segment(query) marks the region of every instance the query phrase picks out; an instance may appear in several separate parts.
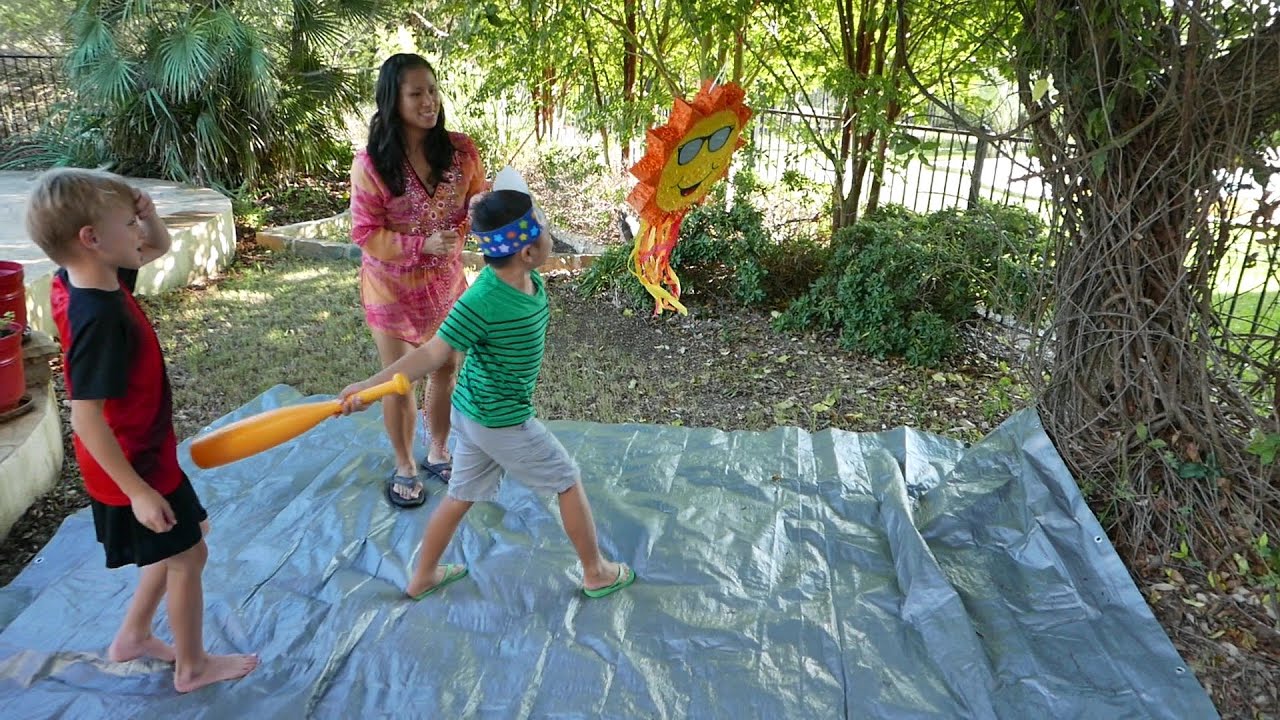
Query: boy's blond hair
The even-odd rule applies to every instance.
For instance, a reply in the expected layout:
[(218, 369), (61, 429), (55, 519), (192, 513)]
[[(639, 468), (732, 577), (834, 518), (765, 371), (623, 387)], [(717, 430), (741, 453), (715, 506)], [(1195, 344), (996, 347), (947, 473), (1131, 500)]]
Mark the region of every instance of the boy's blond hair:
[(53, 262), (60, 264), (72, 255), (81, 228), (100, 222), (105, 212), (125, 204), (133, 206), (133, 189), (121, 177), (108, 172), (76, 168), (59, 168), (45, 171), (38, 179), (29, 197), (26, 210), (26, 225), (29, 236)]

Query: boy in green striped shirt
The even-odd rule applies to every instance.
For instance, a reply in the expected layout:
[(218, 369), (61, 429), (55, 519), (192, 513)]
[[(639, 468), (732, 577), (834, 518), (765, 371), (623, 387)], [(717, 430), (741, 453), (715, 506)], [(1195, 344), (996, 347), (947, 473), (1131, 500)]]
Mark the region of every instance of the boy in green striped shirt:
[(535, 416), (532, 399), (542, 361), (549, 311), (543, 279), (536, 270), (551, 254), (552, 241), (541, 212), (534, 204), (522, 179), (512, 168), (505, 168), (495, 179), (493, 191), (477, 198), (471, 209), (472, 230), (485, 257), (486, 267), (455, 305), (433, 338), (369, 379), (345, 388), (340, 394), (346, 413), (363, 408), (355, 393), (402, 373), (414, 382), (429, 375), (455, 352), (466, 353), (452, 399), (452, 425), (456, 442), (448, 494), (430, 518), (423, 537), (418, 564), (405, 593), (418, 600), (467, 575), (466, 566), (438, 563), (466, 512), (476, 501), (493, 500), (504, 471), (530, 488), (557, 493), (565, 531), (577, 551), (584, 570), (583, 592), (589, 597), (604, 597), (634, 582), (636, 574), (625, 564), (606, 560), (600, 550), (591, 513), (575, 461)]

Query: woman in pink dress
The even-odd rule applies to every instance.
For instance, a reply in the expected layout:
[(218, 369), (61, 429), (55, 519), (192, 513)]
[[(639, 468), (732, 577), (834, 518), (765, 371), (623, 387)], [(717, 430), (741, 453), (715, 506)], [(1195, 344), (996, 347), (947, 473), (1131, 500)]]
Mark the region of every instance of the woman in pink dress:
[[(352, 240), (363, 249), (359, 288), (366, 318), (384, 368), (431, 337), (466, 286), (461, 255), (469, 201), (485, 188), (484, 170), (474, 143), (467, 135), (448, 131), (434, 70), (424, 58), (411, 54), (394, 54), (382, 65), (376, 87), (376, 111), (371, 119), (367, 148), (356, 153), (351, 174)], [(382, 404), (386, 429), (394, 451), (396, 467), (386, 486), (391, 503), (404, 507), (421, 506), (426, 497), (414, 453), (415, 395), (386, 397)], [(447, 449), (450, 403), (457, 367), (455, 359), (430, 377), (424, 405), (430, 442), (424, 469), (447, 483), (452, 469)]]

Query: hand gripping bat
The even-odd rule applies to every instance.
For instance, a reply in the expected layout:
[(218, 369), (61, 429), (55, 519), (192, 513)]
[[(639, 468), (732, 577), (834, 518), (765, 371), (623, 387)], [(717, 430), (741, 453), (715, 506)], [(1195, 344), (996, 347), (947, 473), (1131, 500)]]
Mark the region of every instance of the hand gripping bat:
[[(196, 465), (202, 468), (212, 468), (243, 459), (271, 448), (305, 433), (324, 420), (340, 414), (341, 402), (336, 399), (277, 408), (245, 418), (193, 440), (190, 447), (191, 456)], [(358, 397), (367, 405), (391, 393), (406, 395), (412, 386), (404, 375), (397, 373), (392, 379), (358, 393)]]

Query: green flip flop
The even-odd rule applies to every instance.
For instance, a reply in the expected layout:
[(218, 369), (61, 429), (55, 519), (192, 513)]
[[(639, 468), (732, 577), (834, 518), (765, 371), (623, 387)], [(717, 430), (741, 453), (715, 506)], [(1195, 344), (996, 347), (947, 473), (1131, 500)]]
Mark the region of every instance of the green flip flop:
[(637, 578), (635, 572), (624, 563), (621, 563), (618, 576), (614, 583), (604, 587), (593, 589), (582, 588), (583, 593), (590, 598), (601, 598), (609, 595), (634, 583)]
[(468, 575), (468, 569), (465, 565), (455, 564), (446, 564), (444, 567), (445, 572), (442, 580), (437, 584), (417, 595), (409, 596), (415, 601), (420, 600), (432, 594), (446, 586)]

